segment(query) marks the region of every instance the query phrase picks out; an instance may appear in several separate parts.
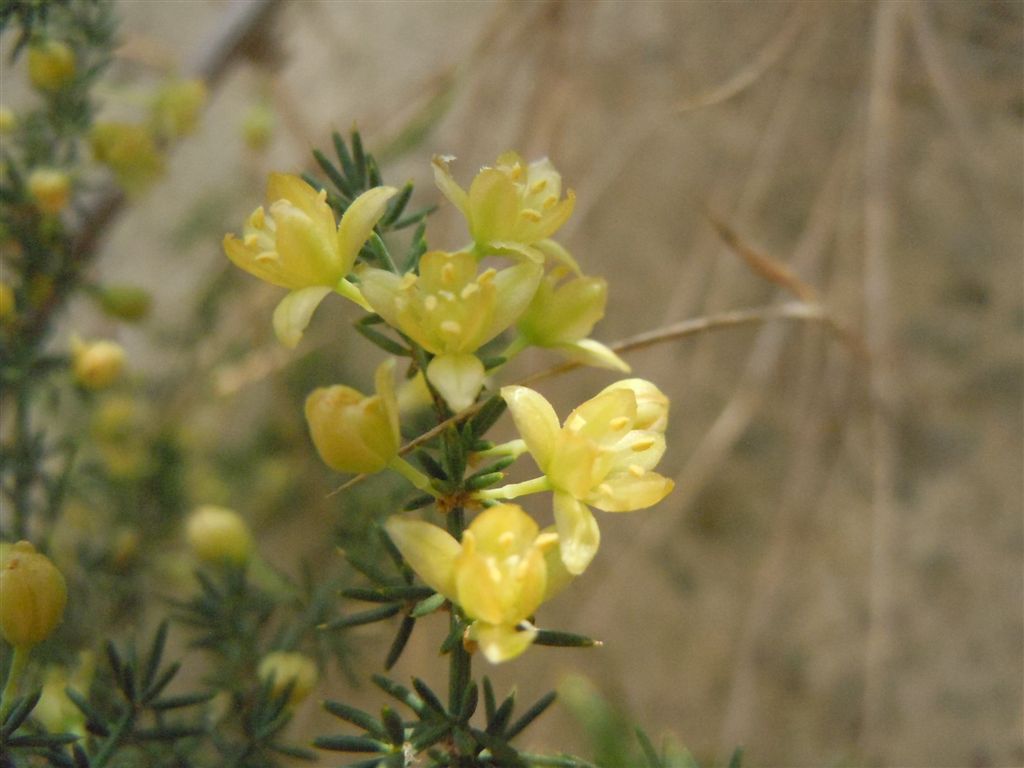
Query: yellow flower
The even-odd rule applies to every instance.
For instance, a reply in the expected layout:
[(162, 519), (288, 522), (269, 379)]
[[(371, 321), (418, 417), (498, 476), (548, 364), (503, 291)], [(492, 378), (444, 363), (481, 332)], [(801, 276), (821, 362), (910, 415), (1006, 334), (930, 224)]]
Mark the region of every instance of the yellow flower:
[(61, 621), (67, 599), (66, 583), (61, 573), (46, 556), (37, 552), (31, 543), (22, 541), (9, 547), (4, 555), (0, 575), (0, 632), (8, 643), (16, 648), (31, 648), (46, 639)]
[(18, 121), (15, 112), (5, 105), (0, 104), (0, 135), (4, 135), (10, 133), (16, 128)]
[(516, 152), (507, 152), (498, 157), (495, 166), (482, 168), (471, 184), (468, 193), (454, 181), (449, 168), (450, 157), (436, 155), (433, 159), (435, 180), (442, 193), (460, 210), (467, 221), (474, 243), (483, 251), (490, 249), (503, 250), (506, 245), (530, 246), (548, 238), (563, 225), (572, 213), (575, 199), (574, 191), (569, 190), (565, 198), (561, 199), (561, 176), (547, 158), (525, 165)]
[(346, 277), (352, 269), (361, 248), (386, 210), (387, 201), (397, 192), (393, 187), (378, 187), (363, 193), (352, 202), (337, 226), (324, 191), (318, 192), (297, 176), (276, 173), (270, 175), (267, 191), (269, 213), (259, 206), (248, 218), (241, 240), (232, 234), (226, 235), (223, 242), (225, 253), (237, 266), (263, 280), (291, 291), (278, 305), (274, 313), (273, 324), (279, 340), (291, 349), (297, 345), (316, 307), (333, 290), (369, 310), (360, 292)]
[(289, 706), (294, 706), (306, 698), (312, 691), (318, 680), (318, 672), (314, 661), (303, 654), (296, 652), (275, 651), (263, 657), (258, 666), (258, 674), (261, 680), (273, 680), (271, 692), (274, 697), (281, 695), (290, 683), (292, 686), (288, 701)]
[(606, 345), (586, 337), (604, 313), (607, 296), (607, 282), (602, 278), (579, 275), (568, 277), (569, 269), (559, 266), (550, 271), (540, 283), (532, 302), (517, 324), (523, 342), (536, 346), (556, 349), (584, 364), (628, 372), (630, 367)]
[(155, 133), (161, 137), (172, 139), (187, 135), (195, 129), (199, 114), (207, 99), (207, 90), (203, 80), (192, 79), (173, 81), (166, 84), (158, 91), (152, 107), (152, 122)]
[[(561, 426), (551, 404), (537, 392), (521, 386), (508, 386), (501, 389), (522, 439), (544, 475), (542, 479), (481, 492), (482, 498), (511, 498), (526, 492), (552, 489), (556, 526), (559, 537), (562, 559), (569, 572), (577, 575), (583, 572), (596, 553), (601, 535), (589, 506), (610, 512), (625, 512), (649, 507), (663, 499), (673, 488), (673, 481), (652, 471), (665, 451), (664, 426), (667, 416), (667, 398), (660, 409), (666, 417), (652, 416), (659, 408), (653, 405), (653, 384), (644, 381), (643, 386), (632, 383), (613, 385), (575, 409)], [(638, 409), (637, 390), (646, 392), (644, 408)]]
[(553, 531), (540, 532), (535, 522), (516, 504), (499, 504), (482, 512), (465, 530), (461, 543), (441, 528), (422, 521), (391, 517), (385, 524), (388, 534), (408, 563), (428, 585), (462, 608), (467, 617), (474, 620), (466, 638), (477, 643), (487, 659), (494, 664), (505, 661), (521, 654), (535, 639), (538, 630), (527, 621), (540, 605), (569, 581), (559, 562), (546, 557), (546, 552), (555, 548), (557, 536)]
[(6, 281), (0, 281), (0, 323), (13, 317), (16, 311), (16, 299), (13, 288)]
[(120, 376), (124, 367), (125, 351), (119, 344), (106, 340), (86, 342), (74, 335), (71, 339), (72, 365), (72, 372), (75, 379), (80, 385), (88, 389), (103, 389), (112, 385)]
[(76, 72), (76, 59), (74, 51), (65, 43), (55, 40), (45, 40), (30, 45), (28, 53), (28, 72), (30, 81), (35, 88), (44, 91), (59, 91), (73, 80)]
[(190, 546), (195, 554), (200, 560), (215, 564), (227, 563), (240, 566), (247, 563), (253, 551), (253, 540), (248, 526), (239, 514), (231, 509), (210, 505), (204, 505), (197, 508), (189, 517), (186, 523), (186, 535)]
[(104, 122), (95, 124), (90, 134), (90, 141), (94, 158), (111, 169), (120, 185), (130, 194), (139, 194), (161, 175), (164, 169), (164, 159), (149, 129), (144, 126), (121, 122)]
[(350, 387), (339, 385), (314, 390), (306, 399), (305, 412), (312, 439), (320, 456), (328, 466), (340, 472), (371, 473), (379, 471), (390, 465), (397, 456), (401, 440), (399, 429), (398, 408), (394, 392), (393, 380), (394, 360), (390, 358), (378, 367), (375, 378), (376, 394), (368, 397)]
[(460, 411), (473, 403), (484, 381), (484, 366), (473, 353), (512, 324), (529, 304), (543, 271), (539, 265), (526, 261), (499, 271), (489, 268), (478, 274), (475, 258), (468, 252), (450, 253), (435, 251), (424, 255), (420, 262), (419, 275), (410, 272), (403, 276), (371, 267), (360, 272), (362, 291), (373, 310), (435, 356), (426, 369), (427, 378), (454, 411)]
[(58, 214), (66, 207), (70, 194), (70, 180), (67, 174), (59, 170), (48, 168), (37, 168), (30, 173), (27, 182), (29, 193), (38, 209), (44, 213), (53, 214)]

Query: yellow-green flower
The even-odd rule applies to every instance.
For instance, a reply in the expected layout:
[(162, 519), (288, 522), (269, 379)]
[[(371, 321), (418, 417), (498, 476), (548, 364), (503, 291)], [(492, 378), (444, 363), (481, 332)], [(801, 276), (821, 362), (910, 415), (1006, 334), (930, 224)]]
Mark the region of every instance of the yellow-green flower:
[(574, 207), (575, 195), (571, 189), (562, 199), (561, 176), (547, 158), (525, 164), (516, 152), (507, 152), (498, 157), (495, 166), (482, 168), (471, 184), (468, 192), (456, 183), (449, 169), (450, 157), (436, 155), (433, 159), (435, 181), (442, 192), (461, 212), (466, 219), (474, 242), (480, 250), (504, 250), (507, 245), (530, 246), (551, 237), (568, 219)]
[(340, 472), (371, 473), (384, 469), (396, 458), (401, 441), (399, 426), (398, 407), (394, 392), (393, 378), (394, 360), (390, 358), (378, 367), (375, 378), (376, 394), (369, 397), (350, 387), (339, 385), (314, 390), (306, 399), (305, 412), (312, 439), (320, 456), (328, 466)]
[(37, 168), (28, 175), (27, 186), (30, 195), (37, 208), (44, 213), (53, 214), (59, 214), (66, 206), (70, 197), (71, 183), (67, 174), (61, 170), (50, 168)]
[(125, 353), (123, 347), (115, 342), (107, 340), (87, 342), (76, 336), (71, 336), (72, 372), (77, 383), (83, 387), (95, 390), (107, 388), (116, 382), (121, 375), (124, 367)]
[(473, 403), (484, 381), (485, 368), (474, 352), (511, 325), (528, 306), (542, 274), (541, 266), (527, 261), (499, 270), (489, 268), (479, 273), (475, 257), (467, 252), (450, 253), (435, 251), (424, 255), (420, 261), (419, 275), (411, 272), (401, 276), (380, 269), (368, 268), (359, 273), (363, 294), (373, 309), (390, 324), (411, 338), (434, 356), (426, 371), (427, 378), (454, 411), (460, 411)]
[[(561, 426), (552, 405), (537, 392), (521, 386), (507, 386), (501, 390), (522, 439), (545, 477), (535, 480), (480, 492), (480, 498), (512, 498), (527, 493), (552, 489), (555, 520), (559, 537), (562, 559), (569, 572), (577, 575), (583, 572), (595, 555), (599, 545), (600, 532), (589, 506), (610, 512), (626, 512), (649, 507), (663, 499), (673, 488), (673, 481), (652, 471), (665, 451), (664, 419), (652, 414), (659, 409), (646, 396), (644, 409), (638, 409), (637, 391), (645, 388), (633, 383), (609, 387), (574, 410)], [(667, 418), (667, 398), (661, 408)]]
[(67, 598), (65, 578), (48, 557), (36, 551), (31, 542), (21, 541), (6, 549), (0, 567), (0, 633), (8, 643), (16, 649), (33, 647), (48, 637), (62, 620)]
[(152, 124), (157, 135), (165, 138), (172, 139), (187, 135), (194, 130), (201, 110), (207, 99), (207, 89), (205, 83), (200, 79), (173, 80), (160, 88), (155, 97), (152, 108)]
[(352, 202), (337, 226), (324, 191), (317, 191), (296, 175), (274, 173), (269, 177), (267, 192), (269, 211), (258, 207), (248, 219), (241, 238), (229, 233), (223, 240), (224, 252), (237, 266), (263, 280), (291, 291), (276, 307), (273, 319), (275, 332), (282, 343), (292, 348), (297, 345), (316, 308), (329, 293), (336, 292), (369, 309), (358, 288), (346, 279), (363, 245), (386, 210), (387, 201), (397, 192), (393, 187), (378, 187), (363, 193)]
[(567, 267), (559, 266), (551, 270), (540, 283), (531, 303), (517, 323), (522, 343), (559, 350), (571, 358), (585, 364), (628, 372), (630, 367), (606, 345), (587, 337), (598, 320), (603, 317), (607, 298), (607, 282), (602, 278), (579, 275), (570, 276)]
[(465, 530), (461, 543), (440, 527), (421, 521), (392, 516), (385, 524), (390, 537), (409, 564), (428, 585), (459, 606), (473, 622), (467, 633), (467, 639), (478, 644), (485, 657), (492, 663), (506, 661), (522, 653), (536, 638), (537, 630), (528, 620), (540, 605), (568, 582), (569, 578), (557, 559), (546, 558), (546, 553), (556, 547), (557, 535), (552, 531), (541, 532), (535, 522), (516, 504), (499, 504), (482, 512)]
[(316, 685), (319, 676), (315, 662), (307, 656), (297, 652), (276, 651), (268, 654), (261, 659), (257, 669), (259, 677), (264, 681), (273, 680), (271, 693), (274, 697), (281, 695), (288, 686), (292, 685), (288, 702), (289, 706), (295, 706), (307, 697)]
[(30, 81), (34, 87), (42, 91), (54, 92), (62, 89), (73, 80), (76, 72), (76, 57), (72, 48), (65, 43), (57, 40), (48, 39), (31, 44), (28, 51), (28, 72)]
[(186, 524), (186, 536), (193, 551), (200, 560), (215, 564), (227, 563), (237, 566), (245, 565), (250, 559), (254, 546), (252, 535), (244, 519), (234, 510), (212, 505), (204, 505), (197, 508), (189, 517)]
[(158, 147), (150, 130), (145, 126), (121, 122), (101, 122), (94, 125), (90, 135), (91, 149), (96, 160), (111, 169), (120, 185), (130, 194), (140, 194), (164, 172), (164, 158)]

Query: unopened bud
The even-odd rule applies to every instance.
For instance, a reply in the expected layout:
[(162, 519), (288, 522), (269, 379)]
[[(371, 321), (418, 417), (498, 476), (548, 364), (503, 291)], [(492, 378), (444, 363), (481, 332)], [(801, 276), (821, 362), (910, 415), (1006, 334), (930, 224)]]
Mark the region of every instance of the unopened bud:
[(318, 673), (315, 663), (309, 657), (297, 652), (276, 651), (265, 656), (258, 665), (258, 676), (265, 681), (273, 678), (271, 692), (273, 696), (280, 696), (288, 685), (292, 684), (288, 702), (293, 706), (305, 699), (312, 691), (318, 680)]
[(161, 137), (176, 138), (189, 134), (195, 129), (199, 114), (207, 98), (207, 88), (201, 80), (181, 80), (167, 84), (160, 89), (153, 104), (152, 119), (155, 132)]
[(17, 124), (17, 119), (14, 112), (10, 108), (5, 105), (0, 105), (0, 135), (7, 134), (14, 130)]
[(196, 509), (188, 519), (186, 527), (187, 539), (196, 556), (201, 560), (211, 563), (227, 563), (235, 565), (243, 565), (249, 560), (253, 547), (252, 537), (248, 527), (240, 515), (231, 509), (209, 505), (205, 505)]
[(67, 205), (70, 195), (70, 180), (67, 174), (59, 170), (48, 168), (38, 168), (31, 172), (27, 181), (28, 190), (37, 208), (44, 213), (55, 214), (60, 213)]
[(125, 354), (123, 348), (117, 343), (106, 340), (91, 342), (85, 342), (77, 338), (72, 338), (72, 369), (75, 380), (83, 387), (94, 390), (107, 388), (119, 378), (123, 370)]
[(132, 286), (110, 286), (100, 289), (97, 295), (102, 310), (110, 316), (128, 322), (140, 321), (148, 315), (151, 305), (151, 296), (146, 290)]
[(28, 71), (30, 82), (39, 90), (53, 92), (60, 90), (73, 80), (76, 70), (76, 58), (73, 50), (65, 43), (54, 40), (44, 40), (30, 46), (28, 53)]
[(275, 122), (273, 112), (264, 104), (257, 104), (250, 109), (245, 116), (242, 126), (243, 139), (248, 147), (255, 151), (261, 151), (266, 148), (272, 138)]
[(37, 552), (32, 544), (22, 540), (9, 548), (5, 554), (0, 572), (0, 631), (7, 642), (15, 648), (31, 648), (46, 639), (61, 621), (67, 600), (66, 583), (61, 573), (46, 556)]

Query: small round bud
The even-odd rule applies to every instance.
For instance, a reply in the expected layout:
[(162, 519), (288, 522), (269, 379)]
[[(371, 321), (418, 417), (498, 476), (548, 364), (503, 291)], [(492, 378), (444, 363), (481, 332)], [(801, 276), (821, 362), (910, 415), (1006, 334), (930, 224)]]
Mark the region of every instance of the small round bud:
[(16, 648), (31, 648), (47, 638), (61, 621), (67, 599), (66, 583), (61, 573), (46, 556), (37, 552), (31, 543), (22, 540), (9, 548), (5, 554), (0, 572), (0, 631), (7, 642)]
[(152, 122), (155, 133), (159, 136), (169, 138), (177, 138), (191, 133), (195, 128), (199, 114), (207, 98), (207, 88), (201, 80), (181, 80), (166, 84), (158, 92), (152, 108)]
[(28, 53), (28, 72), (30, 81), (34, 87), (43, 91), (54, 92), (62, 89), (73, 80), (76, 70), (76, 58), (73, 50), (65, 43), (54, 40), (44, 40), (30, 46)]
[(135, 322), (143, 319), (148, 315), (152, 302), (150, 294), (141, 288), (119, 285), (105, 287), (99, 290), (98, 298), (101, 309), (108, 315), (117, 319), (129, 322)]
[(258, 665), (258, 674), (263, 682), (273, 678), (271, 691), (273, 696), (279, 696), (289, 684), (293, 684), (289, 698), (289, 704), (293, 706), (305, 699), (312, 691), (318, 680), (318, 673), (315, 663), (309, 657), (297, 652), (276, 651), (265, 656)]
[(275, 120), (272, 111), (264, 104), (258, 104), (249, 109), (243, 120), (242, 131), (244, 142), (249, 148), (255, 151), (262, 151), (267, 147), (273, 135)]
[(253, 547), (252, 537), (247, 525), (238, 513), (226, 508), (209, 505), (205, 505), (196, 509), (189, 517), (186, 527), (187, 539), (196, 556), (201, 560), (212, 563), (227, 563), (237, 565), (244, 565), (250, 557)]
[(14, 112), (10, 108), (5, 105), (0, 105), (0, 135), (4, 135), (13, 131), (17, 124), (17, 119)]
[(76, 338), (72, 338), (72, 369), (75, 380), (83, 387), (94, 390), (107, 388), (119, 378), (123, 370), (125, 353), (122, 347), (115, 342), (104, 340), (93, 342), (84, 342)]
[(28, 190), (37, 208), (44, 213), (53, 214), (59, 214), (66, 206), (70, 196), (70, 180), (67, 174), (59, 170), (48, 168), (38, 168), (31, 172), (27, 181)]
[(16, 300), (13, 289), (8, 283), (0, 280), (0, 324), (13, 317), (16, 310)]

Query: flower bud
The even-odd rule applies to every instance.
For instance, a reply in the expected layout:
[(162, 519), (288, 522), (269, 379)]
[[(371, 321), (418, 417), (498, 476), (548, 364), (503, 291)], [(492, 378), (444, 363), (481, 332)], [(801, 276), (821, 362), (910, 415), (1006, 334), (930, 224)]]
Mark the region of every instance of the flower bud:
[(382, 470), (396, 457), (400, 444), (397, 408), (392, 381), (394, 361), (390, 359), (378, 367), (376, 375), (377, 395), (366, 396), (348, 386), (338, 385), (314, 390), (306, 399), (305, 412), (312, 439), (320, 456), (328, 466), (340, 472), (370, 473)]
[(199, 114), (207, 98), (207, 90), (205, 85), (200, 79), (174, 81), (162, 87), (157, 94), (152, 111), (152, 121), (155, 132), (161, 137), (176, 138), (187, 135), (195, 129)]
[(28, 190), (37, 208), (44, 213), (53, 214), (58, 214), (66, 207), (70, 194), (70, 181), (68, 175), (60, 170), (48, 168), (38, 168), (31, 172), (27, 181)]
[(253, 547), (252, 537), (247, 525), (238, 513), (230, 509), (209, 505), (205, 505), (196, 509), (190, 516), (186, 525), (187, 539), (196, 556), (201, 560), (211, 563), (227, 563), (237, 565), (243, 565), (249, 560)]
[(16, 299), (12, 287), (4, 281), (0, 281), (0, 324), (13, 316), (16, 310)]
[(273, 135), (275, 121), (273, 113), (266, 104), (261, 103), (251, 107), (245, 116), (242, 125), (242, 135), (246, 146), (255, 151), (262, 151), (267, 147)]
[(0, 574), (0, 632), (8, 643), (16, 648), (31, 648), (47, 638), (61, 621), (67, 598), (66, 583), (61, 573), (46, 556), (37, 552), (31, 543), (22, 541), (10, 547), (5, 556)]
[(94, 390), (107, 388), (119, 378), (123, 370), (125, 353), (120, 345), (112, 341), (104, 340), (93, 342), (85, 342), (76, 337), (71, 340), (72, 354), (72, 369), (74, 377), (81, 386)]
[(109, 167), (125, 190), (133, 194), (140, 193), (161, 175), (164, 169), (164, 159), (149, 129), (145, 126), (119, 122), (95, 123), (90, 135), (90, 141), (93, 154), (97, 161)]
[(28, 72), (30, 81), (34, 87), (42, 91), (56, 92), (60, 90), (73, 80), (76, 70), (76, 58), (73, 50), (65, 43), (54, 40), (44, 40), (30, 46), (28, 53)]
[(288, 685), (293, 685), (287, 702), (293, 706), (305, 699), (312, 691), (318, 680), (318, 673), (315, 663), (309, 657), (297, 652), (276, 651), (265, 656), (258, 665), (258, 674), (261, 680), (266, 681), (273, 678), (271, 692), (274, 697), (281, 695)]
[(102, 288), (97, 295), (101, 309), (108, 315), (117, 319), (129, 322), (142, 320), (149, 312), (151, 305), (151, 296), (147, 291), (133, 286), (117, 285)]
[(0, 105), (0, 135), (4, 135), (13, 131), (17, 124), (17, 119), (14, 112), (10, 108), (5, 105)]
[(605, 388), (604, 392), (620, 389), (625, 389), (633, 392), (636, 398), (637, 414), (632, 428), (642, 430), (651, 430), (664, 433), (667, 426), (669, 407), (669, 398), (655, 385), (649, 381), (637, 378), (619, 380)]

